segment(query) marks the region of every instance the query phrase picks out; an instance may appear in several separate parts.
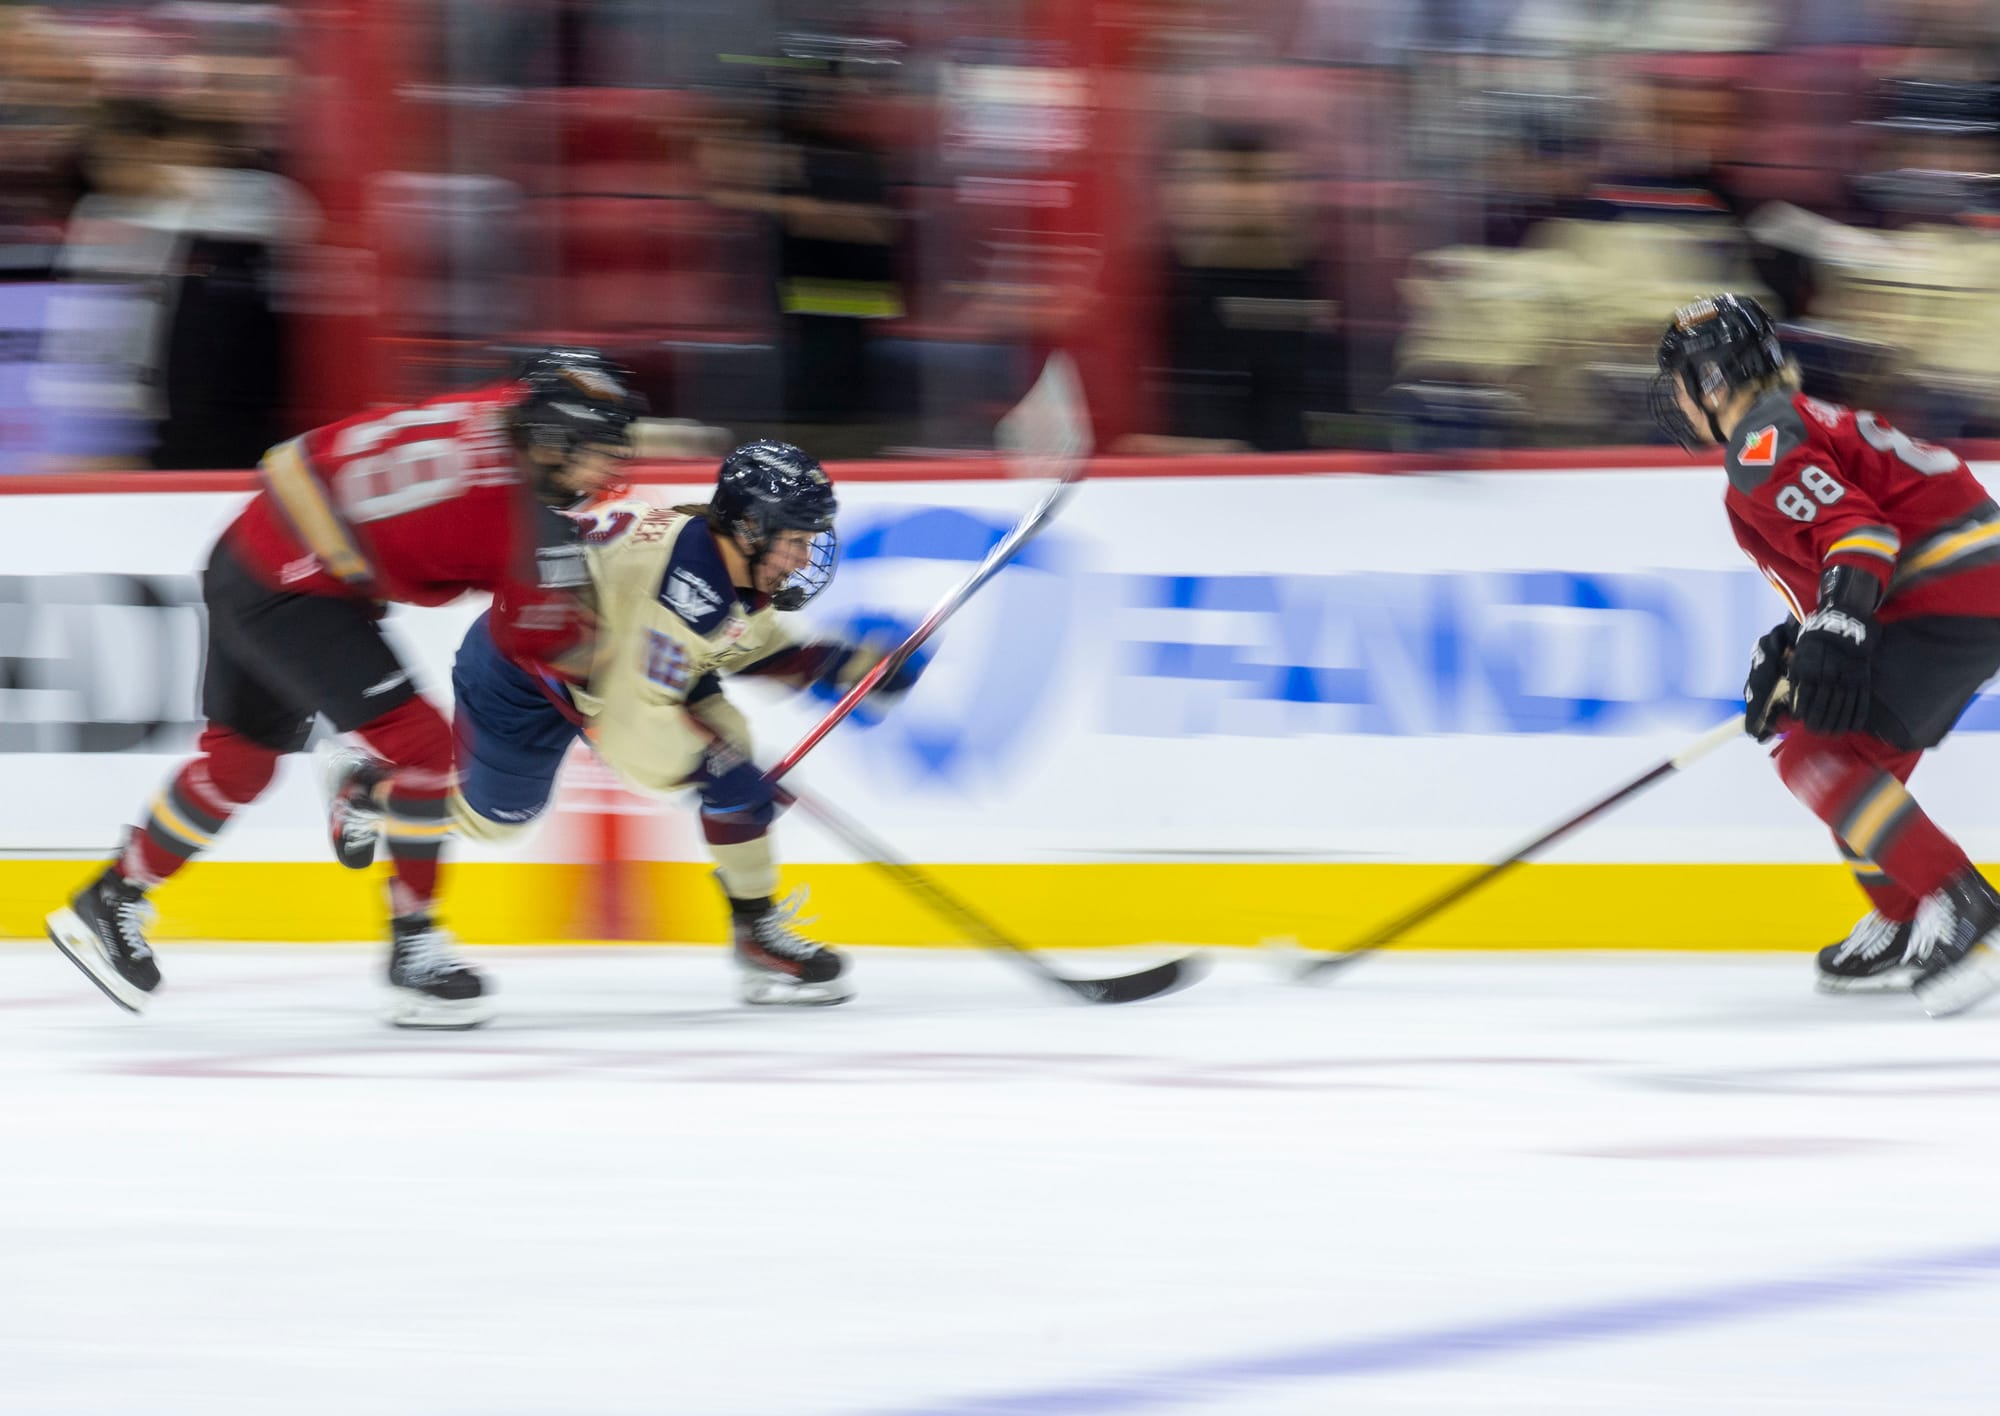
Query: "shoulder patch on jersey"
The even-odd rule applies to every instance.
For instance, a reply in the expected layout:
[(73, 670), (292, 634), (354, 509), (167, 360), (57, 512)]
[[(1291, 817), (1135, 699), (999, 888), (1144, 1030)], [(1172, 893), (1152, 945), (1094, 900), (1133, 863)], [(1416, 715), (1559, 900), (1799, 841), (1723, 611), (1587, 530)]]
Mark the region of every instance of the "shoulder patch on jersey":
[(711, 532), (700, 520), (691, 520), (677, 537), (662, 578), (658, 599), (703, 637), (713, 634), (725, 624), (736, 602), (735, 592)]
[(1745, 440), (1738, 455), (1739, 462), (1746, 466), (1774, 466), (1776, 462), (1777, 430), (1774, 425), (1767, 425)]
[(1750, 407), (1731, 439), (1725, 462), (1732, 487), (1746, 495), (1766, 483), (1777, 466), (1809, 440), (1809, 432), (1789, 392), (1777, 392), (1760, 399)]

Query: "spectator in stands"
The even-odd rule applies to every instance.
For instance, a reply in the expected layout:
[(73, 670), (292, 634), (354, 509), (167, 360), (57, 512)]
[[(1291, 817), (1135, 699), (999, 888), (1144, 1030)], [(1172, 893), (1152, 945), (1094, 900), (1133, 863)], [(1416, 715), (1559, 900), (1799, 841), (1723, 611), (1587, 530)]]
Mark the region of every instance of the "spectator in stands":
[(1736, 217), (1742, 204), (1728, 165), (1741, 138), (1742, 100), (1735, 87), (1718, 72), (1701, 70), (1679, 71), (1669, 68), (1640, 77), (1626, 109), (1642, 122), (1627, 144), (1621, 169), (1604, 177), (1591, 189), (1592, 215), (1600, 219), (1659, 219), (1680, 222)]
[(1981, 78), (1904, 77), (1884, 81), (1877, 93), (1879, 116), (1869, 122), (1879, 140), (1867, 172), (1855, 180), (1859, 207), (1875, 224), (1892, 228), (1944, 220), (1987, 225), (2000, 216), (2000, 193), (1995, 176), (2000, 154), (2000, 85)]
[(87, 120), (91, 87), (87, 67), (42, 20), (33, 8), (0, 6), (0, 278), (45, 278), (53, 270), (64, 221), (76, 197), (73, 155)]
[(1483, 111), (1497, 122), (1499, 147), (1484, 210), (1484, 244), (1495, 247), (1518, 248), (1534, 227), (1547, 220), (1585, 217), (1592, 210), (1589, 199), (1601, 157), (1601, 102), (1581, 94), (1509, 92), (1489, 95)]
[(1314, 339), (1327, 310), (1318, 297), (1311, 226), (1296, 156), (1264, 130), (1237, 126), (1202, 127), (1182, 142), (1170, 159), (1166, 181), (1167, 412), (1170, 432), (1183, 446), (1157, 445), (1147, 450), (1194, 450), (1205, 446), (1238, 450), (1282, 451), (1305, 448), (1308, 377), (1315, 366)]
[(106, 103), (85, 144), (83, 167), (89, 190), (72, 214), (60, 263), (63, 276), (81, 287), (51, 333), (50, 364), (92, 370), (56, 393), (56, 402), (95, 414), (90, 447), (78, 449), (78, 466), (236, 467), (251, 466), (277, 437), (285, 368), (276, 274), (285, 247), (310, 235), (316, 219), (310, 200), (293, 184), (252, 164), (231, 128), (186, 116), (149, 100), (121, 99)]
[[(888, 162), (844, 101), (857, 85), (835, 59), (811, 70), (787, 71), (778, 106), (775, 189), (761, 200), (776, 231), (776, 288), (784, 347), (784, 414), (788, 423), (830, 427), (876, 424), (883, 412), (872, 354), (878, 325), (906, 313), (899, 268), (900, 219), (890, 203)], [(833, 433), (835, 456), (874, 448), (840, 449), (841, 435)], [(814, 446), (830, 446), (822, 436)]]

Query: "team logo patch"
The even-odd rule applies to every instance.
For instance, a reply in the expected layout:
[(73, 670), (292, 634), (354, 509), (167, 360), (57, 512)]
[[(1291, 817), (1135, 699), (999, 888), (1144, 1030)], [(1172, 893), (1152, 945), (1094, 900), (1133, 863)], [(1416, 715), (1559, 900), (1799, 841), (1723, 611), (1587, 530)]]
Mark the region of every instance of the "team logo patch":
[(662, 591), (662, 597), (670, 608), (691, 624), (706, 618), (722, 605), (722, 598), (707, 581), (685, 568), (678, 568), (672, 573)]
[(1805, 398), (1803, 402), (1804, 411), (1823, 426), (1831, 430), (1837, 428), (1844, 410), (1839, 406), (1814, 398)]
[(1747, 466), (1773, 466), (1777, 459), (1778, 431), (1774, 425), (1759, 430), (1751, 435), (1745, 442), (1737, 459), (1740, 464)]

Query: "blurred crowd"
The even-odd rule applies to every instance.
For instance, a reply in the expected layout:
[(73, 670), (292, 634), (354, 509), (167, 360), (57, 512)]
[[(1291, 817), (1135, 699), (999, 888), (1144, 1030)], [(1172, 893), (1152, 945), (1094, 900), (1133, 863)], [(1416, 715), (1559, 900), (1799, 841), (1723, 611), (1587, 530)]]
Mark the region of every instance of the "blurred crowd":
[[(1718, 287), (1769, 300), (1816, 387), (1949, 438), (2000, 433), (2000, 160), (2000, 5), (1980, 0), (858, 0), (302, 0), (294, 4), (0, 4), (0, 284), (45, 292), (7, 323), (0, 360), (36, 367), (0, 390), (65, 408), (61, 466), (238, 466), (311, 414), (315, 328), (301, 317), (337, 243), (366, 248), (370, 347), (385, 397), (413, 396), (491, 375), (526, 347), (587, 341), (635, 367), (652, 398), (663, 452), (782, 430), (831, 457), (979, 449), (1050, 347), (1078, 350), (1108, 445), (1140, 453), (1647, 442), (1644, 390), (1664, 311)], [(373, 82), (376, 120), (358, 131), (309, 96)], [(354, 22), (380, 30), (378, 45), (331, 49), (311, 36)], [(340, 164), (363, 177), (350, 193), (324, 176)]]

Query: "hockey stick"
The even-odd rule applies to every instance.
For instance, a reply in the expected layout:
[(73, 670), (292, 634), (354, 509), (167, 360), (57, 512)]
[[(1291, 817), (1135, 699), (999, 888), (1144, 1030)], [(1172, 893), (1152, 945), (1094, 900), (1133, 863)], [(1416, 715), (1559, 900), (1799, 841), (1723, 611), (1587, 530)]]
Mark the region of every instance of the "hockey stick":
[[(1668, 777), (1688, 767), (1745, 732), (1744, 714), (1725, 720), (1674, 755), (1601, 798), (1493, 864), (1479, 868), (1444, 891), (1384, 925), (1358, 943), (1326, 957), (1307, 960), (1294, 965), (1293, 982), (1317, 981), (1388, 945), (1506, 873), (1537, 856), (1579, 828)], [(1781, 704), (1789, 693), (1789, 686), (1781, 680), (1770, 702)]]
[(895, 671), (1050, 522), (1083, 476), (1091, 446), (1091, 431), (1074, 366), (1068, 355), (1059, 351), (1050, 356), (1034, 387), (998, 425), (995, 436), (1003, 451), (1012, 455), (1016, 471), (1027, 475), (1053, 473), (1058, 479), (1041, 500), (999, 541), (966, 580), (946, 595), (901, 644), (875, 664), (801, 740), (766, 772), (766, 780), (775, 785), (884, 679)]
[(1115, 1004), (1157, 996), (1196, 981), (1201, 969), (1200, 957), (1192, 954), (1133, 974), (1104, 979), (1073, 979), (1058, 972), (927, 873), (905, 860), (854, 820), (815, 799), (802, 799), (777, 784), (846, 716), (1048, 525), (1083, 476), (1091, 446), (1091, 431), (1073, 361), (1059, 351), (1050, 357), (1034, 386), (996, 428), (996, 440), (1018, 474), (1055, 476), (1055, 483), (1032, 509), (999, 541), (967, 579), (944, 597), (903, 643), (870, 669), (808, 733), (764, 774), (782, 804), (799, 803), (866, 860), (980, 944), (1000, 950), (1032, 974), (1087, 1002)]
[(826, 801), (781, 787), (775, 794), (781, 805), (799, 805), (870, 864), (977, 943), (1002, 952), (1032, 976), (1064, 989), (1083, 1002), (1102, 1004), (1128, 1003), (1162, 995), (1195, 983), (1205, 970), (1206, 961), (1201, 954), (1188, 954), (1131, 974), (1101, 979), (1075, 979), (1048, 966), (1035, 951), (1004, 932), (988, 918), (919, 867), (899, 857), (886, 843)]

